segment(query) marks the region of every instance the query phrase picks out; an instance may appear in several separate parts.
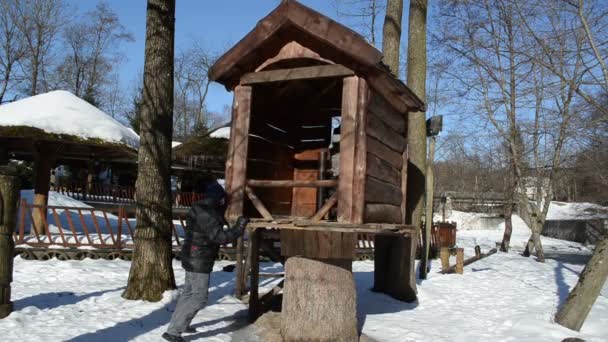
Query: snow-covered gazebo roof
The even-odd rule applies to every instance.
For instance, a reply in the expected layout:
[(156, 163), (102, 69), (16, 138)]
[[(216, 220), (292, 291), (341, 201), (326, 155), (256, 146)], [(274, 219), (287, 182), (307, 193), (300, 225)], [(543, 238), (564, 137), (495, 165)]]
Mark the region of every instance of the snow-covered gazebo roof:
[(102, 156), (106, 159), (123, 159), (136, 160), (139, 137), (135, 132), (94, 106), (67, 91), (58, 90), (34, 96), (0, 106), (0, 142), (5, 144), (11, 153), (20, 155), (28, 154), (34, 141), (44, 141), (55, 142), (63, 144), (62, 155), (69, 158), (89, 158), (93, 155)]

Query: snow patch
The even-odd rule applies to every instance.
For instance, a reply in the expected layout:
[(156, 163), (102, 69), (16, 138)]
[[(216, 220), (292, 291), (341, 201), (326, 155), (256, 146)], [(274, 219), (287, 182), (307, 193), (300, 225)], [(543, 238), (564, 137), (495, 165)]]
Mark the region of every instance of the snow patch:
[(122, 143), (134, 148), (139, 146), (139, 136), (131, 129), (126, 127), (116, 120), (97, 108), (67, 91), (58, 90), (26, 98), (0, 106), (0, 126), (26, 126), (40, 129), (48, 133), (73, 135), (85, 139), (91, 138), (98, 139), (113, 143)]
[(215, 131), (210, 134), (210, 137), (215, 138), (219, 138), (230, 139), (230, 135), (231, 129), (230, 127), (222, 127)]

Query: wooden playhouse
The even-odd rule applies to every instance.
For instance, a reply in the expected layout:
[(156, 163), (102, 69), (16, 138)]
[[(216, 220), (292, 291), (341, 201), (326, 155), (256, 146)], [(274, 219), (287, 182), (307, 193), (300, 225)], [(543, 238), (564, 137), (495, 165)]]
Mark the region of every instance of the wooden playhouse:
[[(249, 265), (237, 262), (238, 279), (245, 279), (251, 266), (251, 287), (250, 302), (254, 307), (257, 299), (258, 263), (258, 249), (265, 235), (280, 235), (282, 256), (287, 257), (295, 255), (318, 259), (352, 259), (357, 233), (376, 234), (376, 289), (405, 300), (415, 299), (415, 280), (414, 259), (417, 231), (405, 221), (407, 166), (407, 112), (425, 110), (425, 104), (382, 63), (382, 54), (357, 33), (321, 14), (294, 1), (284, 1), (248, 34), (217, 61), (210, 71), (210, 78), (234, 92), (231, 133), (226, 166), (226, 189), (229, 196), (228, 217), (233, 219), (242, 214), (253, 217)], [(242, 294), (245, 285), (237, 283), (237, 295)]]

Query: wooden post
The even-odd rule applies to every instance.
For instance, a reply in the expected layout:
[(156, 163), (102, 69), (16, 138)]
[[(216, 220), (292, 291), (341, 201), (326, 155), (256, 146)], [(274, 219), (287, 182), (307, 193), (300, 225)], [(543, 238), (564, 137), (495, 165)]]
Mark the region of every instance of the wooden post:
[(458, 248), (456, 252), (456, 273), (459, 274), (463, 274), (464, 264), (464, 248)]
[(436, 138), (433, 135), (430, 139), (429, 156), (426, 166), (426, 202), (425, 229), (423, 237), (424, 245), (422, 249), (422, 253), (420, 263), (420, 269), (419, 273), (421, 279), (426, 279), (430, 267), (428, 261), (430, 249), (430, 245), (433, 216), (433, 192), (434, 188), (433, 169), (433, 165), (435, 145)]
[[(89, 159), (87, 163), (87, 178), (85, 188), (85, 190), (83, 194), (83, 200), (87, 201), (87, 193), (89, 196), (92, 192), (93, 187), (94, 169), (94, 161), (93, 159)], [(88, 199), (91, 200), (91, 198)]]
[(14, 169), (2, 166), (0, 169), (0, 319), (6, 317), (12, 312), (13, 306), (11, 300), (11, 286), (13, 270), (14, 243), (12, 234), (15, 228), (17, 220), (17, 205), (19, 201), (19, 191), (20, 189), (19, 180)]
[[(229, 155), (227, 156), (226, 171), (227, 176), (226, 183), (226, 187), (228, 199), (228, 206), (226, 215), (230, 221), (236, 220), (238, 216), (242, 215), (243, 211), (246, 181), (247, 160), (249, 136), (249, 129), (251, 109), (251, 100), (252, 90), (251, 86), (242, 86), (238, 85), (234, 91), (233, 118), (231, 130), (231, 138), (229, 148)], [(236, 274), (235, 294), (237, 298), (241, 298), (244, 292), (245, 285), (242, 281), (244, 272), (243, 257), (244, 246), (242, 237), (237, 240), (236, 261)]]
[[(36, 142), (34, 145), (34, 165), (35, 183), (34, 190), (35, 194), (33, 202), (33, 205), (38, 206), (47, 206), (48, 202), (48, 194), (50, 187), (50, 182), (51, 170), (55, 163), (57, 152), (57, 147), (54, 145), (47, 142)], [(46, 234), (45, 219), (46, 210), (42, 209), (33, 209), (33, 229), (35, 229), (38, 234)]]
[(254, 322), (258, 317), (261, 314), (259, 306), (259, 291), (258, 293), (259, 285), (259, 256), (260, 240), (263, 234), (263, 228), (255, 229), (255, 228), (250, 230), (250, 234), (251, 262), (250, 287), (249, 306), (249, 318), (250, 322)]
[(481, 249), (479, 245), (476, 245), (475, 248), (475, 255), (477, 258), (481, 258)]
[(447, 270), (449, 267), (449, 259), (450, 255), (449, 250), (447, 247), (441, 247), (440, 252), (440, 257), (443, 271)]

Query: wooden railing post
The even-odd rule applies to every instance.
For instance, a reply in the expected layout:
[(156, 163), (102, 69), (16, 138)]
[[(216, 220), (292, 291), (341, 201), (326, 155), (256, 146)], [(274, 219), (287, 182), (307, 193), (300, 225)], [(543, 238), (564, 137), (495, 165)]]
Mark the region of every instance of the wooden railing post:
[(12, 312), (13, 306), (11, 300), (11, 286), (13, 270), (14, 243), (13, 234), (17, 220), (17, 210), (19, 199), (19, 188), (20, 190), (19, 180), (16, 174), (16, 169), (4, 166), (0, 168), (0, 318), (5, 318)]

